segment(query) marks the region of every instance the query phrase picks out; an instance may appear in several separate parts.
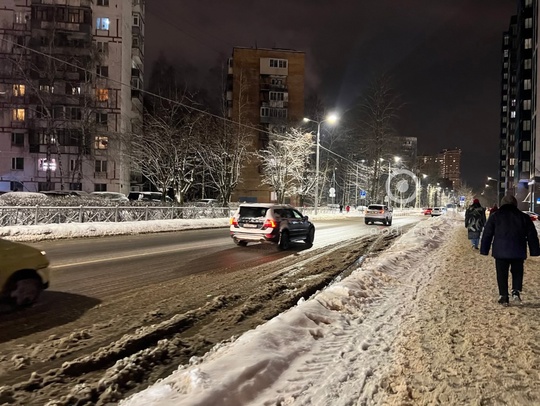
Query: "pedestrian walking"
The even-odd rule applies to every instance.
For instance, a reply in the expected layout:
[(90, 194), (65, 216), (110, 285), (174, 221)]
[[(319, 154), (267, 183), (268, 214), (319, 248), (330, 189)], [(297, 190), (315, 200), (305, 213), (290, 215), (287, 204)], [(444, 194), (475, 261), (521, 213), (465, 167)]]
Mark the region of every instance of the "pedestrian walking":
[(479, 247), (480, 236), (483, 228), (486, 222), (486, 217), (485, 210), (480, 204), (478, 199), (474, 199), (472, 204), (467, 208), (465, 215), (465, 226), (467, 229), (468, 234), (468, 238), (471, 242), (473, 249), (478, 249)]
[(346, 213), (348, 214), (350, 211), (350, 207), (348, 204), (346, 207)]
[(531, 256), (540, 256), (540, 246), (537, 231), (529, 215), (518, 209), (516, 197), (507, 194), (501, 201), (501, 207), (489, 217), (483, 232), (480, 250), (480, 254), (488, 255), (491, 247), (492, 255), (495, 259), (495, 263), (499, 296), (498, 303), (508, 307), (509, 301), (508, 277), (510, 269), (512, 276), (512, 299), (516, 302), (521, 302), (521, 295), (523, 284), (524, 262), (527, 257), (527, 244)]
[(498, 208), (497, 204), (493, 204), (495, 205), (489, 210), (489, 216), (491, 216), (494, 212), (498, 210)]

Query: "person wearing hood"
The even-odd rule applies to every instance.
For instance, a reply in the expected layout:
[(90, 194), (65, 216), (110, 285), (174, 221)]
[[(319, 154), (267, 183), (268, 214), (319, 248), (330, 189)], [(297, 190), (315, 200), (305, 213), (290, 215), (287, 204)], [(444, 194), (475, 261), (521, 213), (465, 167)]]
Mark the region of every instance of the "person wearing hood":
[(521, 302), (521, 295), (523, 284), (524, 262), (527, 257), (527, 244), (531, 256), (540, 256), (540, 246), (537, 231), (529, 215), (518, 209), (516, 197), (508, 194), (502, 198), (500, 208), (490, 216), (484, 228), (479, 254), (488, 255), (491, 247), (492, 255), (495, 259), (495, 264), (499, 296), (498, 303), (508, 307), (509, 301), (508, 277), (510, 271), (512, 275), (512, 299), (516, 302)]
[(480, 236), (483, 228), (486, 222), (486, 217), (485, 210), (480, 204), (479, 199), (474, 199), (472, 204), (467, 208), (465, 215), (465, 226), (467, 229), (468, 234), (468, 238), (471, 242), (473, 248), (478, 250)]

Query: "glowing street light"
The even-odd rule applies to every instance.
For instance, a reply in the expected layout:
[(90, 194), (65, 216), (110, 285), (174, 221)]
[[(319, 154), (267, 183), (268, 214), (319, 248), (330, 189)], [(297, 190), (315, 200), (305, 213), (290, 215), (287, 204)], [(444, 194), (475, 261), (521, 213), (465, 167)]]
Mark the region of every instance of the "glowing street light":
[(316, 164), (315, 187), (314, 214), (316, 215), (318, 211), (319, 186), (319, 172), (320, 140), (320, 134), (321, 124), (325, 122), (332, 124), (336, 123), (339, 119), (336, 114), (329, 114), (325, 119), (318, 121), (307, 118), (302, 119), (305, 122), (313, 122), (317, 124), (317, 130), (316, 153)]
[[(499, 205), (499, 186), (500, 184), (499, 179), (496, 179), (488, 176), (487, 179), (489, 181), (496, 181), (497, 183), (496, 195), (497, 199), (497, 205)], [(486, 186), (487, 188), (487, 185)]]

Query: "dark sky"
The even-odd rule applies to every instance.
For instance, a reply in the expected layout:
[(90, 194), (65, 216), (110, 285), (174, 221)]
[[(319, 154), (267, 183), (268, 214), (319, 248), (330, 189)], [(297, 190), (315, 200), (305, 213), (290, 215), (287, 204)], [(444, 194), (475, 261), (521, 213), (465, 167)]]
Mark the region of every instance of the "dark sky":
[(417, 137), (419, 154), (434, 154), (444, 148), (462, 148), (462, 176), (470, 186), (482, 187), (487, 176), (497, 177), (502, 32), (508, 29), (510, 18), (517, 10), (517, 0), (341, 0), (332, 2), (327, 0), (274, 0), (270, 2), (229, 0), (149, 0), (146, 11), (145, 44), (146, 74), (150, 72), (153, 61), (162, 53), (171, 62), (188, 63), (203, 74), (231, 55), (233, 46), (281, 47), (306, 52), (306, 91), (315, 91), (323, 98), (328, 109), (343, 110), (360, 94), (374, 77), (385, 71), (393, 76), (395, 88), (405, 105), (397, 125), (400, 135)]

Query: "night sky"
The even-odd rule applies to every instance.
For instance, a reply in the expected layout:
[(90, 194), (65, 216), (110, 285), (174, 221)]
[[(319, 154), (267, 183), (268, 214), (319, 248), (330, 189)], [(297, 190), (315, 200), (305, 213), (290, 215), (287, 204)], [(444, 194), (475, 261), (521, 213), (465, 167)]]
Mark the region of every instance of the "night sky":
[(394, 77), (394, 86), (405, 105), (396, 124), (400, 135), (418, 137), (418, 154), (434, 154), (444, 148), (462, 148), (462, 176), (469, 186), (483, 187), (487, 176), (497, 177), (499, 124), (502, 33), (508, 29), (510, 17), (517, 12), (517, 0), (342, 0), (334, 2), (318, 0), (274, 0), (270, 2), (227, 0), (152, 0), (146, 2), (145, 52), (147, 77), (156, 58), (162, 53), (170, 62), (188, 65), (203, 78), (207, 71), (231, 55), (233, 46), (270, 48), (275, 47), (299, 50), (306, 52), (306, 93), (315, 92), (323, 99), (328, 109), (344, 110), (359, 96), (374, 77), (385, 72)]

